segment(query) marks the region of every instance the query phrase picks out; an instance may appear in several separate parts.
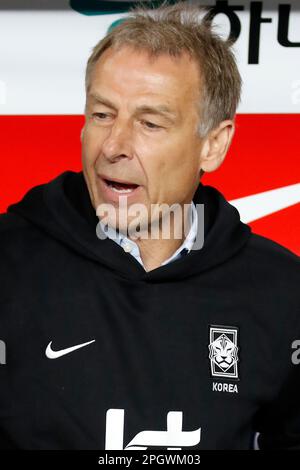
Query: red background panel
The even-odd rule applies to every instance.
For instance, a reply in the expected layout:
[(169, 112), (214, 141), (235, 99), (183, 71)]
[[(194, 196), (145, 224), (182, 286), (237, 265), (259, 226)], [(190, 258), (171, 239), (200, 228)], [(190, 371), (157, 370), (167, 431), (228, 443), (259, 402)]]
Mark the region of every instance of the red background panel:
[[(216, 172), (204, 175), (203, 182), (218, 188), (229, 200), (297, 183), (299, 178), (300, 143), (296, 142), (300, 127), (300, 114), (239, 114), (236, 120), (236, 132), (228, 154), (223, 164)], [(4, 212), (9, 204), (20, 199), (30, 187), (50, 180), (65, 170), (81, 170), (80, 131), (84, 122), (83, 115), (52, 115), (50, 116), (0, 116), (1, 139), (0, 144), (0, 212)], [(300, 255), (300, 205), (298, 204), (254, 222), (250, 224), (255, 232), (274, 239)]]

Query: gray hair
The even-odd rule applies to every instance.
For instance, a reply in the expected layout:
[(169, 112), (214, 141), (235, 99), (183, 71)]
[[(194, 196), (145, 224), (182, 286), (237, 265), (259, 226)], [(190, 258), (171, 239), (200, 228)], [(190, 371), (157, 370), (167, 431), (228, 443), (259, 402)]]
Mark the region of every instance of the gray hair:
[(117, 49), (126, 46), (131, 46), (137, 50), (146, 50), (152, 57), (165, 53), (176, 58), (186, 51), (198, 64), (201, 79), (199, 91), (202, 100), (198, 103), (200, 122), (198, 128), (199, 135), (202, 137), (215, 128), (224, 120), (234, 118), (240, 100), (242, 81), (231, 46), (232, 40), (224, 40), (214, 32), (208, 14), (206, 8), (181, 1), (172, 5), (164, 3), (155, 9), (150, 9), (140, 5), (130, 10), (128, 16), (117, 25), (102, 39), (94, 47), (87, 63), (85, 82), (88, 91), (91, 72), (95, 64), (105, 50), (111, 47)]

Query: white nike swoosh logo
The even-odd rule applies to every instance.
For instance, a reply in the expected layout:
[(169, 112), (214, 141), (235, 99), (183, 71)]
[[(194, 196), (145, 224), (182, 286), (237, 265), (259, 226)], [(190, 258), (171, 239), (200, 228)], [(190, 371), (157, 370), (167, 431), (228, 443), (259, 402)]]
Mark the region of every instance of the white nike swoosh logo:
[(300, 202), (300, 183), (291, 185), (271, 190), (228, 201), (239, 211), (242, 222), (248, 223), (266, 216), (291, 206)]
[(94, 340), (88, 342), (77, 345), (64, 349), (56, 351), (52, 350), (51, 344), (52, 346), (52, 340), (48, 345), (45, 353), (47, 358), (52, 359), (56, 359), (68, 354), (76, 350), (84, 347), (96, 341)]

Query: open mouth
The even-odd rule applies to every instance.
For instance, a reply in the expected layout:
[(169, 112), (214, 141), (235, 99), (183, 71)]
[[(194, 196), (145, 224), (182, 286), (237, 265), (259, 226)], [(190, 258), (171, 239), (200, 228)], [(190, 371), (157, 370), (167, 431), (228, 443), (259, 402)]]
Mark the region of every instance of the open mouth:
[(136, 189), (140, 186), (139, 185), (132, 183), (123, 182), (119, 182), (112, 180), (104, 178), (103, 179), (104, 181), (107, 186), (112, 190), (117, 193), (122, 194), (131, 193)]

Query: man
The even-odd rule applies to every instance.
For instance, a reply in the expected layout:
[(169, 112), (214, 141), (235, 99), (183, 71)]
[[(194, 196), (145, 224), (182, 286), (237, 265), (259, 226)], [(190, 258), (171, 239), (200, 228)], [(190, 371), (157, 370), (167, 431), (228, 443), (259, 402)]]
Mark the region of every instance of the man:
[[(88, 62), (86, 74), (87, 97), (82, 142), (83, 173), (65, 172), (49, 183), (32, 189), (0, 219), (1, 261), (0, 333), (6, 348), (6, 363), (0, 366), (0, 440), (2, 448), (61, 449), (184, 449), (253, 449), (256, 433), (260, 449), (300, 449), (300, 407), (298, 397), (300, 371), (293, 348), (300, 338), (298, 258), (283, 247), (252, 232), (218, 190), (198, 182), (203, 173), (216, 170), (223, 162), (234, 132), (234, 117), (240, 96), (241, 80), (230, 46), (215, 35), (197, 8), (180, 3), (152, 10), (136, 10), (96, 45)], [(170, 210), (174, 204), (187, 210), (178, 217)], [(169, 223), (168, 237), (161, 236), (167, 219)], [(150, 211), (160, 205), (169, 208), (161, 212)], [(154, 226), (159, 236), (149, 236)]]

